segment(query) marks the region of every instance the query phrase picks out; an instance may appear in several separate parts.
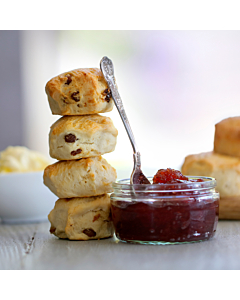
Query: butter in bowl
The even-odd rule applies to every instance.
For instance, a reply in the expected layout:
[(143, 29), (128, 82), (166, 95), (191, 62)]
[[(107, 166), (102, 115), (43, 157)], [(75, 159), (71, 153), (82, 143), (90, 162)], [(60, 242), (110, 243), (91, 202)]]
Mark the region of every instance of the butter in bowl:
[(53, 204), (56, 200), (56, 197), (44, 186), (42, 177), (44, 168), (49, 164), (49, 160), (45, 156), (38, 152), (30, 150), (26, 147), (16, 146), (14, 147), (10, 146), (0, 153), (0, 220), (4, 223), (22, 223), (46, 221), (48, 212), (52, 208)]

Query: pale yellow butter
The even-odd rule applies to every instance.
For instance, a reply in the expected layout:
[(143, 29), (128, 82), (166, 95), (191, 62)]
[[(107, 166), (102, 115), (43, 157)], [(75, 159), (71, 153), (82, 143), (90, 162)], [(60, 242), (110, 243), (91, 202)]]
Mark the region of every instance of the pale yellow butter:
[(30, 150), (28, 148), (20, 146), (14, 146), (16, 147), (8, 146), (4, 151), (0, 152), (0, 172), (2, 173), (17, 172), (25, 172), (40, 171), (44, 170), (46, 166), (50, 164), (49, 160), (43, 155), (40, 153), (36, 151)]

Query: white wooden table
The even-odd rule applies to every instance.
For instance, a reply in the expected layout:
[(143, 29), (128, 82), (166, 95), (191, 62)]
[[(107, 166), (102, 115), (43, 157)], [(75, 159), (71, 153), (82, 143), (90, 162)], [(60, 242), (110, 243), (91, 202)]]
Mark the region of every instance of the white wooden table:
[(137, 245), (118, 242), (113, 238), (112, 239), (85, 241), (76, 241), (60, 240), (49, 233), (49, 222), (35, 224), (17, 225), (10, 225), (0, 224), (0, 269), (74, 269), (109, 270), (132, 269), (132, 270), (157, 269), (240, 269), (240, 221), (220, 221), (218, 225), (215, 237), (210, 241), (191, 244), (159, 246), (149, 245)]

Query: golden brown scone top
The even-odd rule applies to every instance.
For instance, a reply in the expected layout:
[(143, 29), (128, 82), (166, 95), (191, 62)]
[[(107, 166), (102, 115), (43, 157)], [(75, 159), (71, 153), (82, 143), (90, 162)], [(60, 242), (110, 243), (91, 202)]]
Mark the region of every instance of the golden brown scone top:
[[(61, 92), (61, 96), (68, 96), (71, 90), (70, 88), (70, 84), (75, 86), (82, 87), (84, 84), (86, 87), (91, 86), (91, 89), (97, 89), (98, 81), (105, 85), (105, 80), (102, 73), (100, 69), (94, 68), (83, 68), (81, 69), (77, 69), (67, 72), (61, 74), (53, 78), (47, 82), (46, 86), (46, 90), (49, 95), (54, 99), (58, 99)], [(78, 94), (69, 97), (71, 102), (77, 102)]]
[(113, 107), (113, 101), (111, 95), (111, 93), (100, 69), (96, 68), (80, 68), (82, 69), (77, 69), (63, 73), (53, 78), (47, 82), (45, 90), (48, 96), (50, 106), (53, 114), (68, 115), (78, 115), (91, 114), (111, 111)]
[(106, 130), (107, 131), (111, 130), (111, 133), (115, 136), (119, 135), (117, 130), (114, 126), (112, 120), (108, 117), (102, 116), (98, 114), (92, 114), (94, 115), (72, 116), (66, 116), (62, 117), (54, 123), (51, 127), (51, 134), (54, 135), (58, 135), (64, 131), (79, 130), (82, 132), (86, 132), (94, 134), (94, 133), (98, 131), (102, 131)]
[(212, 175), (213, 170), (217, 169), (218, 170), (222, 170), (234, 168), (234, 169), (239, 171), (240, 174), (240, 159), (236, 157), (229, 156), (216, 153), (211, 151), (211, 152), (200, 153), (198, 154), (188, 155), (185, 159), (184, 163), (181, 170), (184, 175), (210, 176)]
[[(97, 162), (102, 163), (103, 165), (107, 164), (107, 162), (102, 156), (98, 156), (96, 157), (92, 157), (81, 159), (69, 161), (59, 161), (51, 165), (49, 165), (45, 168), (44, 173), (44, 177), (48, 176), (49, 177), (58, 175), (62, 173), (64, 168), (65, 172), (74, 168), (79, 168), (79, 172), (83, 170), (87, 171), (93, 167), (94, 167)], [(113, 169), (115, 173), (116, 171), (113, 167), (112, 169)], [(91, 172), (90, 175), (94, 176)]]
[(218, 153), (223, 154), (239, 157), (240, 157), (240, 117), (231, 117), (221, 121), (215, 125), (214, 147), (214, 151)]
[(219, 126), (223, 126), (221, 125), (225, 126), (229, 128), (233, 128), (238, 127), (239, 133), (240, 131), (240, 116), (235, 116), (237, 117), (231, 117), (224, 119), (218, 123), (217, 122), (216, 127), (217, 125)]

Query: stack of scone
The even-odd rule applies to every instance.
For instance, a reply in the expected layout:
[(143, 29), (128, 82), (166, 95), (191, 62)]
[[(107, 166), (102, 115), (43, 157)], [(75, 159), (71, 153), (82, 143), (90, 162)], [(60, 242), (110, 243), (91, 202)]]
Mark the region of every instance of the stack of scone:
[(54, 209), (50, 213), (48, 217), (51, 224), (50, 232), (60, 238), (67, 238), (71, 240), (84, 240), (105, 238), (113, 236), (113, 228), (110, 211), (110, 198), (108, 193), (112, 192), (112, 184), (116, 179), (116, 170), (100, 155), (114, 151), (118, 132), (110, 118), (97, 114), (113, 110), (113, 101), (108, 86), (100, 70), (92, 68), (90, 69), (79, 69), (64, 73), (50, 80), (46, 86), (46, 90), (52, 114), (64, 115), (52, 125), (49, 135), (50, 156), (60, 161), (46, 167), (44, 174), (44, 183), (54, 194), (60, 198), (56, 201)]
[(182, 167), (182, 174), (189, 175), (208, 176), (216, 178), (217, 182), (217, 189), (220, 194), (220, 198), (219, 217), (222, 219), (240, 219), (240, 117), (231, 117), (223, 120), (215, 125), (214, 150), (210, 152), (187, 156)]

